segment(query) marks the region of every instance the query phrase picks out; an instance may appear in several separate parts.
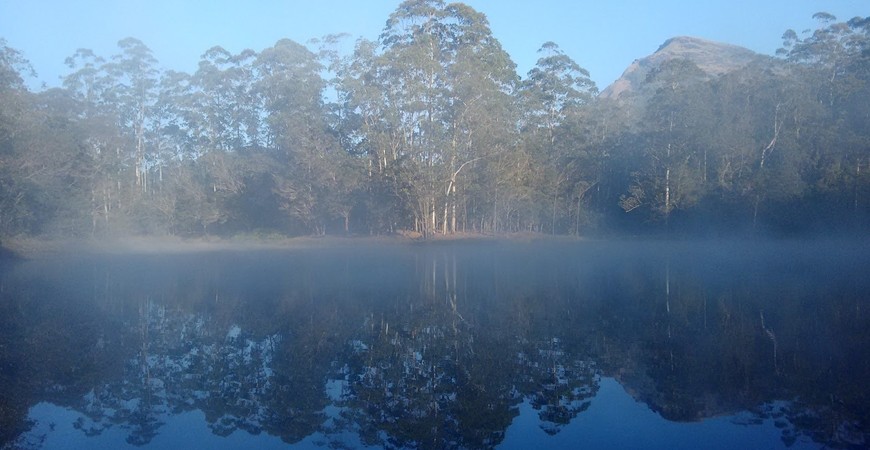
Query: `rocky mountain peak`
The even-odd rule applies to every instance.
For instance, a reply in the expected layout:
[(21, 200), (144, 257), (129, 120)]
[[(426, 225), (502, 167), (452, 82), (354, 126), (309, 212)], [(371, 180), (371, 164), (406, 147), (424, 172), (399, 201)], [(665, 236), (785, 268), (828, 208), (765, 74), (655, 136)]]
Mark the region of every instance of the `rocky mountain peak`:
[(734, 45), (711, 41), (695, 37), (679, 36), (667, 40), (651, 55), (634, 61), (624, 72), (622, 76), (600, 93), (601, 97), (615, 99), (620, 97), (623, 93), (636, 91), (640, 88), (650, 71), (665, 62), (676, 59), (688, 59), (710, 76), (718, 76), (744, 67), (760, 55), (746, 48)]

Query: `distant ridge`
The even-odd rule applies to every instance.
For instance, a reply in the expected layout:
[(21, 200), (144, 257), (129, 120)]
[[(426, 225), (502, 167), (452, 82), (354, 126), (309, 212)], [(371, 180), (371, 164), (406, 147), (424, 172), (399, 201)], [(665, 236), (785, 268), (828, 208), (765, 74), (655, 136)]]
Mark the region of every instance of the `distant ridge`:
[(688, 59), (710, 76), (719, 76), (743, 68), (761, 55), (743, 47), (689, 36), (680, 36), (666, 40), (652, 55), (636, 60), (623, 72), (622, 76), (601, 92), (600, 97), (605, 98), (616, 99), (625, 93), (638, 91), (644, 82), (648, 73), (665, 62), (676, 59)]

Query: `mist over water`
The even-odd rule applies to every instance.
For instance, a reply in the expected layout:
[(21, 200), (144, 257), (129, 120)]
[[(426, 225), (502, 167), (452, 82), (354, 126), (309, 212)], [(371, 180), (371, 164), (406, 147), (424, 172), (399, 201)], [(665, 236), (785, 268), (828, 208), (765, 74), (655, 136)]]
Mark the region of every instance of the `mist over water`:
[(2, 264), (0, 271), (0, 434), (4, 448), (118, 447), (195, 448), (366, 446), (398, 448), (569, 446), (582, 436), (600, 444), (671, 448), (771, 446), (798, 448), (867, 446), (870, 408), (870, 319), (868, 315), (870, 244), (857, 240), (775, 241), (497, 241), (329, 246), (323, 248), (114, 254), (83, 253)]

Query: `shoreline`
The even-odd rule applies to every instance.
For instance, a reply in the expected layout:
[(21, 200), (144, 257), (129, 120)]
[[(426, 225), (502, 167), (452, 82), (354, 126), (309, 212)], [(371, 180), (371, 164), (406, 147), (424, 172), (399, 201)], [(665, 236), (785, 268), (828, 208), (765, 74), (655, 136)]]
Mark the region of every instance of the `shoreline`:
[(801, 244), (815, 248), (819, 245), (837, 247), (844, 245), (870, 250), (870, 237), (845, 235), (833, 236), (785, 236), (713, 237), (616, 235), (604, 236), (570, 236), (523, 232), (502, 234), (460, 233), (449, 235), (436, 235), (427, 239), (409, 233), (377, 236), (359, 235), (340, 236), (336, 235), (287, 237), (274, 235), (262, 237), (258, 236), (208, 237), (185, 238), (176, 236), (114, 236), (98, 238), (62, 238), (39, 236), (16, 236), (4, 238), (0, 243), (0, 262), (77, 255), (161, 255), (215, 252), (325, 250), (345, 248), (402, 247), (432, 247), (463, 244), (500, 243), (525, 245), (538, 244), (557, 244), (605, 242), (618, 243), (622, 245), (651, 244), (670, 246), (672, 251), (677, 251), (687, 246), (752, 242), (759, 245)]
[(0, 248), (0, 259), (31, 259), (58, 255), (81, 254), (156, 254), (193, 253), (217, 251), (326, 249), (342, 247), (363, 246), (382, 246), (433, 245), (455, 243), (498, 242), (576, 242), (585, 238), (573, 236), (558, 236), (530, 233), (516, 233), (495, 235), (475, 233), (461, 233), (449, 235), (437, 235), (428, 239), (405, 234), (374, 236), (313, 236), (261, 238), (257, 237), (209, 237), (185, 238), (174, 236), (117, 236), (101, 238), (56, 238), (33, 236), (10, 237), (3, 239)]

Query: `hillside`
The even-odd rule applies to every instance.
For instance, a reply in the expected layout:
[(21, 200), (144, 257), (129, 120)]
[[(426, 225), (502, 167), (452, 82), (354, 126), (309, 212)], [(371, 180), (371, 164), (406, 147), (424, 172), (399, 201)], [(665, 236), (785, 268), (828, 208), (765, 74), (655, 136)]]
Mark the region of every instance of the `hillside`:
[(636, 60), (626, 69), (621, 77), (600, 93), (601, 98), (616, 99), (628, 92), (636, 92), (641, 88), (648, 73), (665, 62), (676, 59), (687, 59), (691, 61), (706, 73), (712, 76), (718, 76), (742, 68), (761, 55), (740, 46), (716, 42), (694, 37), (681, 36), (672, 38), (664, 42), (652, 55)]

